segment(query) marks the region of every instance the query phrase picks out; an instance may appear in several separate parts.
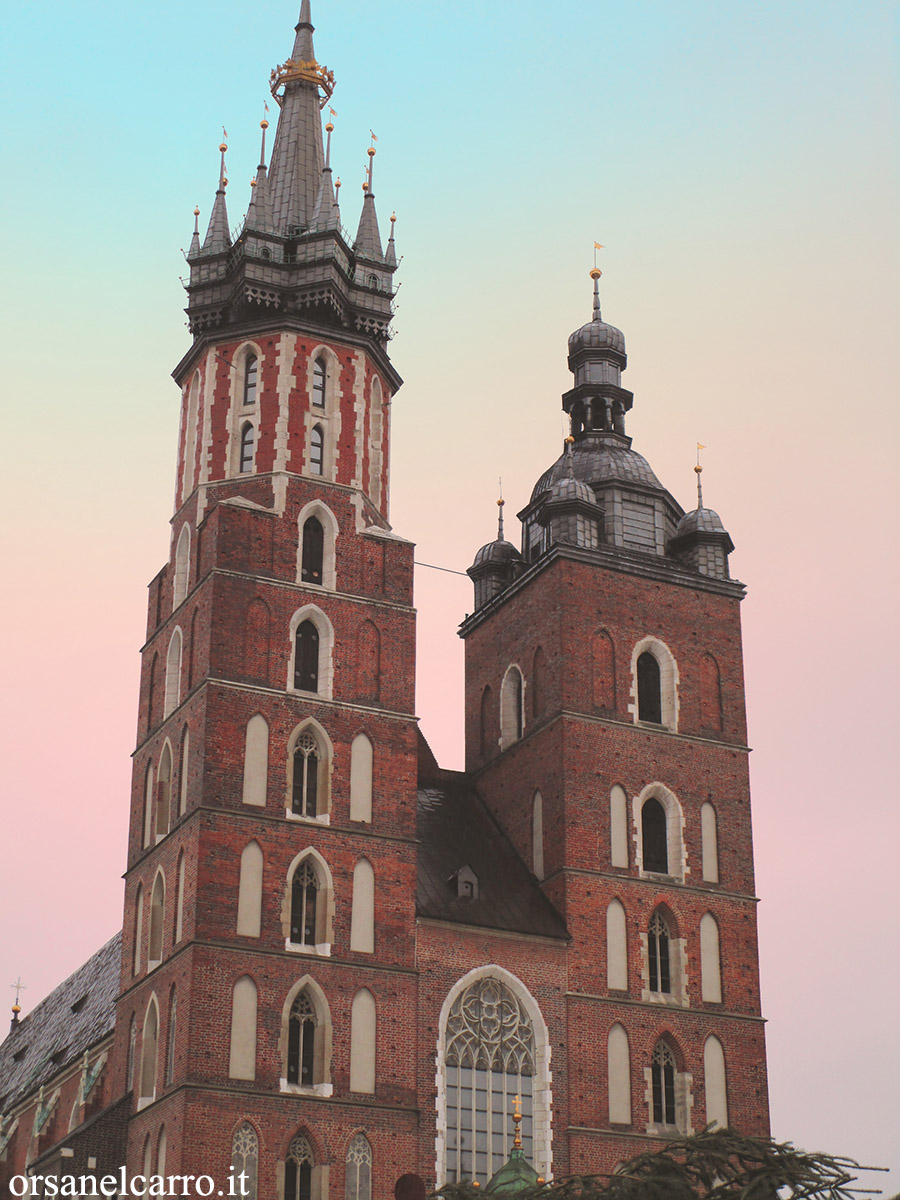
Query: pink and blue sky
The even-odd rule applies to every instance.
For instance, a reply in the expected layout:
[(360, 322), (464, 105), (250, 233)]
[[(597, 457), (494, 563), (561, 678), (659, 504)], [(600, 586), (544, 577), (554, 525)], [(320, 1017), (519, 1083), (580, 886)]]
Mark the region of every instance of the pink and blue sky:
[[(495, 529), (498, 476), (513, 515), (560, 448), (567, 334), (590, 317), (591, 242), (601, 241), (603, 315), (626, 332), (633, 443), (685, 507), (694, 504), (694, 443), (705, 442), (704, 493), (736, 541), (731, 571), (749, 585), (744, 616), (763, 985), (774, 1135), (893, 1169), (870, 1184), (900, 1189), (898, 850), (898, 451), (895, 6), (873, 0), (769, 3), (575, 0), (447, 6), (402, 0), (315, 0), (316, 53), (337, 74), (333, 162), (342, 178), (344, 224), (355, 229), (370, 127), (379, 135), (374, 186), (383, 230), (395, 208), (402, 279), (392, 356), (406, 382), (393, 408), (393, 522), (424, 562), (462, 571)], [(22, 974), (26, 1011), (111, 935), (118, 923), (146, 585), (167, 556), (179, 398), (168, 374), (188, 346), (180, 281), (196, 202), (207, 219), (216, 183), (222, 125), (228, 129), (229, 217), (236, 226), (248, 199), (270, 67), (289, 55), (296, 12), (289, 0), (160, 0), (148, 6), (34, 0), (7, 13), (2, 54), (4, 318), (2, 324), (4, 427), (3, 824), (0, 869), (0, 986)], [(462, 761), (462, 648), (454, 628), (472, 605), (469, 580), (422, 569), (417, 576), (422, 727), (445, 766)]]

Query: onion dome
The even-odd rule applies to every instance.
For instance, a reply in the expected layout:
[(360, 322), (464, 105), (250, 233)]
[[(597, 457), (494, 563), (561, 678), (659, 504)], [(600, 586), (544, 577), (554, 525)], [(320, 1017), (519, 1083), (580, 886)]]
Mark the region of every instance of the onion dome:
[[(663, 491), (662, 485), (644, 457), (618, 440), (585, 439), (574, 443), (569, 454), (565, 453), (541, 475), (532, 492), (531, 501), (536, 501), (542, 494), (569, 476), (569, 462), (575, 479), (588, 486), (593, 493), (615, 482)], [(594, 494), (591, 502), (596, 502)]]
[(608, 350), (624, 356), (626, 352), (624, 334), (617, 328), (601, 320), (598, 310), (594, 318), (570, 335), (568, 339), (569, 354), (573, 355), (580, 350)]
[(697, 533), (716, 534), (723, 534), (727, 537), (727, 532), (721, 519), (715, 511), (707, 508), (699, 508), (685, 513), (678, 523), (675, 533), (675, 538)]
[(574, 474), (569, 473), (552, 483), (547, 499), (548, 503), (578, 501), (592, 505), (596, 505), (596, 497), (591, 487), (577, 479)]
[(477, 552), (470, 572), (478, 567), (491, 564), (504, 564), (521, 560), (520, 552), (513, 544), (504, 539), (496, 539), (480, 548)]
[(522, 557), (518, 549), (504, 538), (503, 523), (503, 507), (505, 502), (502, 498), (497, 501), (499, 513), (497, 539), (479, 548), (472, 565), (467, 571), (475, 586), (475, 609), (479, 609), (508, 586), (518, 575), (522, 562)]
[(723, 579), (729, 579), (728, 555), (734, 550), (734, 545), (718, 513), (703, 506), (701, 482), (700, 477), (702, 468), (699, 464), (695, 467), (698, 489), (698, 507), (685, 513), (678, 522), (674, 534), (668, 545), (669, 552), (693, 570), (711, 577)]

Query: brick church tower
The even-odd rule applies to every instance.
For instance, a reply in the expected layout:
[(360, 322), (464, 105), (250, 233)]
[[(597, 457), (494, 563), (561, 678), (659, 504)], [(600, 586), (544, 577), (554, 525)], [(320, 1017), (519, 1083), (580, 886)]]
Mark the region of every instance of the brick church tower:
[(764, 1037), (760, 1006), (739, 608), (744, 586), (729, 577), (730, 535), (708, 507), (684, 513), (626, 436), (625, 337), (601, 318), (596, 270), (593, 319), (569, 338), (571, 436), (523, 509), (521, 551), (499, 532), (470, 567), (476, 606), (460, 627), (466, 654), (466, 771), (441, 770), (416, 727), (413, 547), (389, 527), (390, 404), (401, 382), (387, 355), (396, 255), (378, 231), (370, 160), (356, 237), (345, 233), (330, 164), (331, 123), (320, 122), (334, 79), (315, 59), (309, 0), (303, 0), (291, 57), (271, 74), (280, 114), (269, 164), (264, 144), (247, 217), (233, 239), (226, 209), (225, 153), (205, 239), (194, 221), (187, 310), (194, 343), (173, 373), (182, 397), (170, 559), (151, 584), (134, 765), (123, 931), (14, 1027), (0, 1049), (0, 1183), (23, 1171), (207, 1176), (229, 1194), (228, 1173), (245, 1173), (249, 1200), (416, 1200), (447, 1181), (594, 1173), (715, 1121), (754, 1135), (768, 1133)]

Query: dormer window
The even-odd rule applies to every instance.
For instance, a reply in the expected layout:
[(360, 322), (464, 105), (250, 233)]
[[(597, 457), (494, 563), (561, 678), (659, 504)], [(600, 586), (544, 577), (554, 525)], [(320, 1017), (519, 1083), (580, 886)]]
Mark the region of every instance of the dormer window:
[(324, 358), (320, 357), (315, 360), (313, 369), (312, 392), (312, 402), (313, 406), (321, 409), (325, 409), (326, 395), (326, 363)]
[(255, 355), (251, 354), (245, 359), (244, 376), (243, 403), (246, 408), (256, 404), (258, 373), (258, 360)]
[(478, 883), (478, 877), (469, 865), (464, 865), (451, 878), (450, 883), (455, 884), (458, 896), (465, 899), (477, 899), (479, 894)]

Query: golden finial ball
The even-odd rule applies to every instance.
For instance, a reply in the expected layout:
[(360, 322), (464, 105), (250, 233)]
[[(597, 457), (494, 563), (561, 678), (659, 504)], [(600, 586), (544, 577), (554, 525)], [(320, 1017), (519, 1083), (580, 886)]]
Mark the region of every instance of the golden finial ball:
[(250, 183), (251, 188), (255, 188), (256, 185), (257, 187), (257, 182), (255, 178), (251, 178)]
[(568, 444), (573, 444), (575, 440), (574, 436), (570, 434), (570, 435), (565, 438), (565, 442)]
[(370, 158), (376, 154), (376, 149), (372, 145), (367, 149), (367, 153)]
[(335, 181), (335, 185), (336, 189), (338, 189), (342, 186), (341, 182), (340, 177), (337, 177)]
[(699, 474), (702, 473), (703, 468), (702, 466), (698, 464), (693, 468), (695, 472), (695, 473)]
[(505, 500), (501, 497), (496, 502), (498, 506), (502, 508), (505, 504)]
[(264, 119), (260, 123), (260, 129), (266, 130), (269, 126), (268, 120)]
[(21, 1012), (21, 1007), (17, 1004), (12, 1005), (12, 1012), (17, 1015)]
[(326, 123), (325, 128), (326, 132), (329, 133), (333, 132), (334, 128), (334, 124), (330, 121)]
[(193, 215), (198, 216), (200, 215), (200, 212), (199, 207), (194, 206), (196, 207), (193, 211)]
[(223, 187), (227, 187), (228, 183), (229, 182), (227, 177), (223, 177), (222, 181), (222, 185)]
[(394, 213), (393, 211), (390, 217), (390, 220), (392, 224), (396, 222), (397, 219), (395, 211)]
[(597, 280), (601, 277), (602, 273), (600, 269), (595, 267), (590, 270), (589, 275), (593, 280)]
[(228, 148), (226, 143), (222, 142), (219, 146), (219, 150), (224, 153), (227, 149)]

